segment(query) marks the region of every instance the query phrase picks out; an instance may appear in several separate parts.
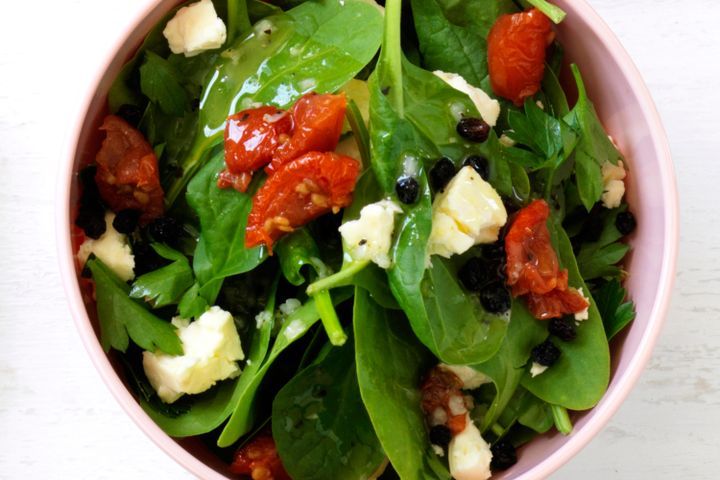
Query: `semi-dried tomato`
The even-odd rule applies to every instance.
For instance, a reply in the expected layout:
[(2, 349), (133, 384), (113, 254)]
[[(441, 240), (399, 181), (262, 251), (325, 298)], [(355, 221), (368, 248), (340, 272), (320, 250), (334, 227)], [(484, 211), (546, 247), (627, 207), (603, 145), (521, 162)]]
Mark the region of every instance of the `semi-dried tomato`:
[[(430, 426), (446, 425), (454, 436), (465, 429), (467, 419), (462, 388), (463, 384), (460, 378), (449, 370), (436, 366), (429, 371), (421, 386), (422, 401), (421, 405)], [(453, 403), (458, 404), (453, 407)]]
[(248, 443), (236, 451), (230, 469), (232, 473), (248, 476), (254, 480), (292, 480), (285, 470), (279, 457), (275, 443), (269, 432), (262, 432)]
[(547, 47), (551, 44), (555, 37), (550, 20), (539, 10), (534, 8), (519, 13), (502, 15), (497, 19), (488, 36), (488, 65), (492, 89), (498, 95), (512, 101), (516, 106), (521, 106), (526, 98), (538, 92), (543, 78)]
[(330, 152), (310, 152), (284, 165), (280, 169), (270, 176), (254, 197), (246, 231), (246, 247), (249, 248), (263, 244), (271, 250), (275, 241), (283, 235), (330, 211), (336, 212), (350, 204), (352, 200), (352, 195), (360, 170), (360, 163), (352, 158)]
[(96, 157), (97, 169), (95, 180), (103, 200), (113, 211), (117, 212), (127, 209), (141, 210), (140, 222), (145, 224), (164, 214), (164, 193), (159, 181), (158, 159), (151, 146), (140, 132), (118, 116), (111, 115), (106, 117), (100, 129), (107, 134)]

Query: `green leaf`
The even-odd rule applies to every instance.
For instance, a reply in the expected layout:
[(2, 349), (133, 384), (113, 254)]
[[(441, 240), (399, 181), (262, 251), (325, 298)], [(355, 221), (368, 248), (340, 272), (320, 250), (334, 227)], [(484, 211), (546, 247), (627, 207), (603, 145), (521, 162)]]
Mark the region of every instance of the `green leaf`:
[(423, 65), (426, 69), (458, 73), (474, 86), (481, 87), (488, 73), (487, 58), (487, 36), (492, 26), (500, 15), (517, 12), (517, 8), (511, 0), (478, 0), (470, 2), (462, 2), (455, 0), (412, 0), (413, 17), (422, 55)]
[(155, 308), (179, 303), (185, 292), (194, 284), (194, 276), (187, 258), (181, 253), (161, 244), (152, 244), (153, 249), (162, 257), (174, 262), (155, 271), (143, 275), (135, 280), (129, 295), (133, 298), (144, 299)]
[(582, 276), (586, 281), (601, 277), (610, 278), (618, 278), (622, 276), (622, 270), (617, 264), (622, 260), (630, 249), (628, 245), (620, 242), (623, 236), (617, 229), (615, 224), (617, 215), (627, 209), (627, 205), (623, 205), (619, 208), (610, 210), (603, 209), (600, 215), (602, 215), (603, 227), (598, 241), (581, 244), (577, 255), (577, 262)]
[(302, 371), (287, 383), (278, 393), (273, 402), (272, 411), (273, 436), (284, 467), (292, 477), (310, 480), (352, 480), (370, 477), (385, 459), (385, 455), (373, 428), (360, 396), (355, 365), (355, 354), (352, 342), (344, 346), (331, 349), (324, 358)]
[(129, 339), (145, 350), (153, 352), (159, 350), (170, 355), (180, 355), (183, 351), (181, 343), (174, 326), (150, 313), (145, 307), (128, 296), (130, 289), (128, 285), (123, 282), (100, 260), (92, 257), (86, 264), (92, 273), (95, 284), (98, 317), (101, 329), (101, 343), (106, 353), (111, 347), (124, 353), (129, 345)]
[[(253, 362), (239, 378), (236, 393), (231, 404), (232, 415), (218, 438), (217, 444), (221, 447), (227, 447), (233, 444), (243, 435), (249, 432), (252, 428), (254, 417), (254, 404), (256, 392), (270, 367), (282, 352), (301, 337), (321, 319), (314, 299), (311, 298), (302, 306), (284, 319), (271, 350), (267, 356), (263, 355), (264, 360)], [(336, 305), (350, 298), (350, 292), (346, 290), (338, 290), (333, 297), (333, 303)]]
[(275, 250), (279, 260), (281, 269), (286, 279), (292, 284), (296, 286), (302, 285), (308, 281), (302, 273), (303, 267), (308, 266), (312, 268), (317, 276), (324, 277), (329, 274), (329, 269), (322, 260), (319, 249), (312, 236), (308, 233), (307, 229), (303, 228), (292, 233), (282, 238), (276, 245)]
[(543, 341), (547, 336), (547, 331), (544, 324), (534, 318), (525, 306), (523, 300), (513, 299), (510, 320), (506, 335), (498, 352), (488, 361), (472, 366), (477, 370), (488, 376), (495, 386), (496, 394), (480, 427), (482, 431), (489, 430), (505, 410), (515, 393), (525, 372), (525, 366), (529, 358), (532, 348)]
[(167, 204), (173, 204), (187, 183), (202, 165), (208, 151), (221, 142), (226, 119), (230, 115), (258, 103), (286, 108), (310, 90), (323, 93), (336, 91), (349, 81), (373, 58), (379, 46), (382, 32), (382, 16), (380, 10), (370, 3), (359, 0), (328, 0), (321, 2), (306, 2), (287, 12), (263, 19), (245, 37), (241, 37), (219, 56), (203, 92), (197, 133), (190, 151), (181, 164), (183, 176), (175, 179), (166, 191)]
[(421, 396), (419, 389), (420, 379), (435, 362), (431, 354), (420, 344), (409, 330), (401, 313), (380, 308), (362, 288), (356, 288), (355, 295), (354, 322), (357, 376), (361, 395), (379, 440), (395, 471), (405, 480), (450, 479), (450, 475), (436, 463), (436, 456), (432, 453), (426, 431), (424, 415), (420, 408)]
[(522, 385), (537, 397), (548, 403), (574, 410), (583, 410), (591, 408), (597, 404), (604, 394), (609, 383), (610, 367), (610, 357), (608, 344), (599, 312), (579, 272), (570, 242), (561, 226), (552, 217), (548, 224), (561, 265), (568, 270), (570, 287), (582, 288), (586, 297), (590, 297), (589, 318), (581, 322), (577, 329), (577, 338), (571, 342), (554, 342), (562, 352), (557, 362), (544, 373), (533, 378), (527, 372), (522, 380)]
[(179, 314), (182, 318), (197, 318), (210, 308), (207, 300), (200, 295), (200, 285), (198, 282), (194, 282), (192, 286), (187, 290), (181, 298), (178, 306)]
[(188, 186), (187, 197), (188, 202), (198, 215), (201, 227), (201, 233), (195, 254), (193, 266), (200, 288), (200, 294), (211, 306), (214, 302), (219, 290), (218, 282), (227, 277), (247, 272), (253, 269), (267, 258), (265, 247), (255, 247), (248, 250), (245, 246), (245, 233), (247, 220), (252, 204), (253, 188), (244, 194), (231, 189), (225, 190), (217, 188), (217, 175), (224, 167), (224, 155), (221, 151), (203, 168)]
[(614, 278), (607, 282), (599, 289), (595, 295), (599, 312), (602, 318), (607, 338), (610, 340), (632, 322), (636, 316), (635, 307), (632, 301), (624, 301), (627, 296), (627, 290), (623, 288), (619, 280)]
[(575, 152), (575, 173), (580, 197), (586, 209), (590, 211), (593, 205), (599, 201), (603, 192), (603, 181), (601, 171), (602, 166), (606, 161), (616, 165), (623, 158), (610, 140), (596, 113), (594, 106), (589, 99), (578, 67), (574, 63), (571, 67), (578, 89), (578, 100), (573, 109), (564, 119), (579, 135), (578, 143)]
[(146, 96), (153, 102), (159, 104), (163, 111), (169, 115), (182, 116), (185, 111), (189, 108), (189, 101), (187, 93), (177, 79), (177, 74), (173, 67), (166, 60), (148, 50), (144, 64), (140, 68), (140, 84), (142, 93)]

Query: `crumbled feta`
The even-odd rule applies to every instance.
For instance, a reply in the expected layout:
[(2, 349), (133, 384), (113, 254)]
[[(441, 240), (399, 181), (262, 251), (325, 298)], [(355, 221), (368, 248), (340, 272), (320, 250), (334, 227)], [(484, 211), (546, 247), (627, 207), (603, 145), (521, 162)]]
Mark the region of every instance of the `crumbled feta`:
[(263, 311), (256, 315), (255, 319), (256, 323), (256, 327), (258, 330), (262, 328), (266, 323), (270, 322), (273, 318), (272, 314), (268, 311)]
[(349, 253), (354, 260), (370, 260), (382, 268), (389, 268), (392, 263), (388, 254), (391, 245), (395, 219), (395, 214), (402, 212), (401, 208), (390, 200), (386, 199), (366, 206), (361, 210), (359, 219), (347, 222), (340, 226), (339, 230)]
[[(588, 319), (589, 317), (589, 306), (583, 310), (574, 314), (574, 317), (577, 323), (578, 322), (583, 321)], [(588, 298), (584, 295), (583, 289), (582, 287), (578, 289), (579, 292), (588, 303), (589, 304), (590, 302)]]
[(468, 95), (478, 110), (483, 120), (491, 126), (495, 126), (500, 113), (500, 105), (498, 101), (493, 99), (481, 89), (470, 85), (461, 75), (454, 73), (449, 73), (438, 70), (433, 73), (444, 81), (453, 88)]
[(450, 397), (448, 401), (448, 407), (451, 414), (453, 416), (461, 415), (467, 412), (467, 409), (465, 403), (464, 397), (459, 395), (455, 395)]
[(441, 407), (437, 407), (432, 413), (430, 420), (431, 426), (441, 425), (445, 425), (447, 423), (448, 419), (447, 413), (445, 409)]
[(492, 453), (488, 444), (482, 437), (480, 432), (471, 419), (468, 414), (466, 418), (467, 426), (463, 431), (453, 437), (450, 443), (448, 453), (450, 472), (452, 476), (455, 480), (485, 480), (491, 477), (490, 465), (492, 458)]
[(431, 447), (434, 453), (439, 457), (444, 457), (445, 453), (442, 447), (438, 446), (439, 445), (432, 444)]
[(120, 278), (124, 281), (128, 281), (134, 278), (134, 273), (135, 261), (130, 247), (128, 243), (127, 236), (116, 231), (113, 226), (113, 222), (115, 214), (108, 211), (105, 215), (106, 230), (104, 234), (98, 239), (87, 238), (80, 246), (77, 256), (82, 266), (86, 263), (89, 256), (93, 254), (98, 258)]
[(462, 254), (475, 244), (497, 242), (500, 230), (507, 222), (507, 213), (499, 195), (470, 165), (461, 169), (449, 183), (444, 191), (438, 194), (433, 202), (432, 229), (428, 244), (428, 255), (436, 254), (448, 258), (454, 254)]
[(499, 138), (499, 143), (506, 147), (510, 148), (515, 146), (516, 142), (511, 138), (505, 134), (502, 134)]
[(609, 209), (619, 207), (625, 192), (625, 185), (623, 180), (626, 176), (626, 172), (622, 161), (618, 161), (617, 166), (607, 161), (602, 166), (602, 173), (604, 185), (603, 193), (601, 198), (604, 206)]
[(244, 359), (244, 355), (232, 315), (215, 305), (193, 322), (176, 317), (172, 321), (183, 346), (184, 354), (177, 356), (168, 355), (161, 352), (143, 352), (143, 367), (150, 383), (164, 402), (172, 403), (185, 394), (196, 394), (206, 391), (219, 381), (235, 377), (241, 373), (237, 361)]
[(533, 362), (531, 366), (530, 373), (533, 378), (545, 372), (548, 368), (548, 366), (545, 366), (540, 364), (536, 362)]
[(440, 363), (439, 367), (456, 375), (460, 379), (463, 384), (463, 389), (468, 390), (474, 390), (482, 385), (490, 382), (490, 379), (484, 374), (468, 366), (460, 365), (449, 365)]
[(171, 51), (176, 54), (183, 54), (187, 57), (195, 56), (207, 50), (219, 48), (225, 43), (227, 36), (226, 26), (218, 16), (211, 0), (200, 0), (202, 1), (180, 8), (164, 29), (163, 34), (168, 41)]
[(302, 306), (302, 304), (299, 299), (293, 298), (289, 298), (278, 307), (278, 308), (281, 313), (286, 316), (289, 316)]

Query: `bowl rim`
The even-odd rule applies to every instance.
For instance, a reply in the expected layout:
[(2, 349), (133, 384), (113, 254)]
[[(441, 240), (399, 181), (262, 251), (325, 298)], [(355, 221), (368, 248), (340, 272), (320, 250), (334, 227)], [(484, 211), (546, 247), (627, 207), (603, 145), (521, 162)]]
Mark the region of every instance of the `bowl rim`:
[[(616, 36), (605, 22), (585, 0), (574, 0), (572, 8), (610, 53), (628, 82), (648, 123), (652, 144), (658, 153), (659, 174), (667, 205), (663, 235), (664, 247), (659, 285), (644, 333), (625, 370), (616, 379), (617, 387), (603, 397), (603, 401), (593, 409), (593, 415), (580, 431), (574, 432), (570, 440), (529, 470), (515, 478), (526, 480), (545, 478), (565, 464), (589, 443), (609, 421), (627, 397), (650, 359), (667, 314), (675, 278), (679, 240), (679, 204), (675, 173), (668, 140), (657, 109), (638, 69)], [(78, 141), (96, 92), (115, 55), (126, 42), (128, 33), (137, 29), (145, 18), (158, 6), (161, 0), (145, 0), (125, 29), (126, 34), (115, 39), (105, 54), (102, 68), (97, 69), (67, 137), (66, 153), (58, 170), (56, 193), (56, 244), (61, 277), (73, 319), (84, 346), (103, 381), (122, 408), (133, 421), (160, 449), (194, 475), (206, 479), (223, 480), (227, 478), (192, 455), (154, 423), (125, 386), (113, 368), (90, 324), (77, 280), (71, 241), (71, 222), (70, 205), (72, 176), (78, 151)]]

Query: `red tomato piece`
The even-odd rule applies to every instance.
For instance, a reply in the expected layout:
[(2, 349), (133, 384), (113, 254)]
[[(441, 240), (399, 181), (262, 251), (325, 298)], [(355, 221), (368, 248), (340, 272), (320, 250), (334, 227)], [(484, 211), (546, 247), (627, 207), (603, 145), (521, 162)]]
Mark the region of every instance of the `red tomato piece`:
[(285, 470), (277, 451), (275, 443), (269, 432), (262, 432), (247, 444), (242, 447), (234, 454), (234, 458), (230, 468), (231, 473), (250, 476), (254, 480), (292, 480)]
[(542, 295), (558, 287), (559, 263), (550, 240), (550, 234), (546, 223), (550, 213), (548, 204), (541, 200), (536, 200), (518, 212), (505, 237), (505, 243), (507, 258), (507, 284), (512, 287), (512, 294), (516, 296), (533, 293)]
[(270, 177), (254, 196), (252, 209), (249, 215), (245, 241), (247, 249), (264, 243), (272, 252), (272, 245), (280, 237), (322, 215), (331, 211), (336, 212), (350, 204), (352, 200), (352, 195), (360, 170), (360, 163), (353, 158), (329, 152), (310, 152), (284, 165)]
[(535, 318), (542, 320), (546, 320), (580, 312), (589, 306), (588, 302), (575, 288), (567, 288), (566, 290), (556, 289), (544, 295), (529, 294), (526, 298), (528, 308)]
[(521, 106), (526, 98), (538, 93), (543, 78), (546, 55), (546, 49), (554, 39), (551, 21), (539, 10), (534, 8), (519, 13), (502, 15), (497, 19), (488, 36), (488, 64), (491, 83), (494, 93), (511, 101), (517, 106)]
[(454, 436), (466, 428), (466, 411), (454, 415), (449, 403), (454, 398), (464, 406), (464, 397), (462, 391), (463, 383), (457, 375), (445, 369), (435, 366), (428, 374), (421, 385), (421, 393), (422, 397), (421, 406), (431, 426), (439, 424), (447, 426)]
[(245, 110), (229, 117), (226, 122), (225, 135), (225, 157), (227, 169), (219, 176), (218, 183), (219, 188), (234, 188), (239, 191), (245, 192), (252, 178), (253, 172), (265, 166), (271, 161), (276, 150), (281, 143), (287, 142), (293, 125), (292, 118), (288, 113), (271, 106), (265, 106), (257, 108)]
[(114, 212), (118, 212), (125, 209), (136, 209), (142, 212), (140, 223), (146, 223), (164, 214), (164, 194), (159, 179), (158, 160), (151, 146), (140, 132), (118, 116), (111, 115), (106, 117), (100, 129), (107, 134), (96, 157), (97, 171), (95, 179), (102, 198)]
[(306, 153), (313, 151), (328, 152), (335, 150), (341, 133), (347, 104), (345, 94), (322, 94), (310, 93), (305, 95), (297, 101), (290, 111), (294, 122), (294, 128), (291, 136), (287, 142), (279, 145), (270, 165), (266, 169), (267, 174), (271, 174), (279, 169), (283, 165)]

